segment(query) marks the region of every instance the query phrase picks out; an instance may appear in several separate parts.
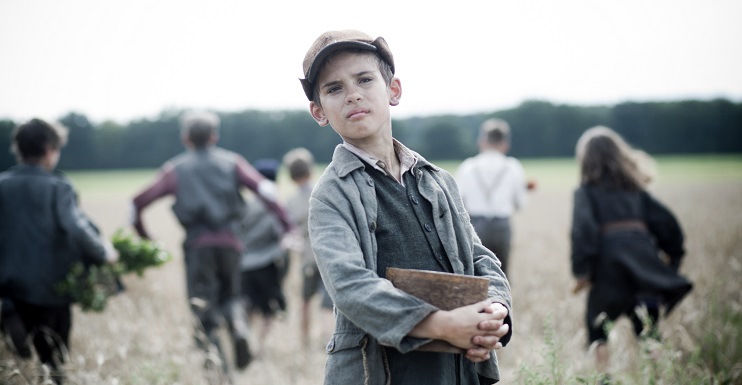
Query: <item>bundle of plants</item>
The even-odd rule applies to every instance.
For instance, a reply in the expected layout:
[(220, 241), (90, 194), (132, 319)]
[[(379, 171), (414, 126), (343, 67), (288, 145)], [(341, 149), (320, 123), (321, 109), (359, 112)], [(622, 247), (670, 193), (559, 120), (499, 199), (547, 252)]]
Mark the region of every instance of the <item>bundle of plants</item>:
[(137, 276), (142, 277), (146, 269), (162, 265), (172, 259), (172, 255), (164, 249), (159, 242), (141, 238), (123, 230), (117, 230), (112, 237), (112, 244), (119, 254), (119, 260), (114, 263), (97, 266), (84, 264), (80, 262), (75, 263), (70, 271), (63, 281), (58, 284), (60, 294), (70, 296), (75, 303), (79, 304), (83, 311), (103, 312), (110, 297), (120, 293), (125, 289), (120, 277), (135, 272)]

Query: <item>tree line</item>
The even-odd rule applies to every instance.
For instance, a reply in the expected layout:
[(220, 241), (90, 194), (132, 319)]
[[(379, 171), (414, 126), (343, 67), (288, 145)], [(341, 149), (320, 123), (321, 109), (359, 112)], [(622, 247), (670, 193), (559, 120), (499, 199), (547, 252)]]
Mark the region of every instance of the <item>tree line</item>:
[[(523, 158), (554, 157), (572, 157), (577, 138), (588, 128), (597, 125), (606, 125), (616, 130), (631, 144), (652, 154), (742, 153), (742, 103), (723, 99), (695, 100), (664, 102), (627, 102), (609, 106), (574, 106), (535, 100), (525, 102), (514, 108), (478, 114), (458, 115), (441, 115), (393, 120), (393, 135), (415, 151), (432, 160), (460, 160), (477, 152), (476, 140), (480, 123), (489, 117), (498, 117), (510, 122), (512, 133), (511, 155)], [(133, 120), (123, 125), (109, 120), (96, 124), (80, 112), (70, 112), (58, 120), (71, 131), (59, 165), (61, 170), (155, 168), (171, 157), (183, 151), (178, 124), (181, 111), (165, 109), (157, 118)], [(222, 120), (220, 145), (243, 155), (250, 161), (265, 158), (279, 159), (290, 149), (301, 146), (311, 151), (320, 163), (329, 162), (334, 148), (341, 140), (330, 127), (318, 127), (307, 111), (274, 111), (246, 110), (238, 112), (217, 112)], [(0, 122), (0, 171), (16, 163), (9, 150), (11, 130), (20, 123), (5, 119)]]

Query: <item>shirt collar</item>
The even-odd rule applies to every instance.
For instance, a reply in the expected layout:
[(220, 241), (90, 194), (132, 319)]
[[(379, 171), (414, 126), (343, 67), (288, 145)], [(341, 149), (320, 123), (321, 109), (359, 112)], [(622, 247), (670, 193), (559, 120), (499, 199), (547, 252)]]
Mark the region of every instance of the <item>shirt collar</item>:
[[(417, 164), (417, 159), (411, 151), (396, 139), (393, 139), (393, 145), (395, 154), (400, 162), (401, 171), (401, 175), (410, 170)], [(344, 141), (342, 145), (351, 152), (367, 163), (371, 165), (376, 169), (386, 174), (386, 170), (378, 165), (379, 160), (360, 148), (348, 142)]]

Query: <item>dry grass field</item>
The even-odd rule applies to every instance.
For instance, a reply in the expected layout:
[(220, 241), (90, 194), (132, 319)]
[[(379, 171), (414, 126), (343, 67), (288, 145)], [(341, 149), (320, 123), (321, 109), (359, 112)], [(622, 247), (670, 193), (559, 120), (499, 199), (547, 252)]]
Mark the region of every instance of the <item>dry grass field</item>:
[[(687, 257), (681, 269), (695, 284), (694, 290), (660, 326), (666, 343), (658, 359), (649, 365), (627, 322), (619, 321), (610, 335), (613, 379), (622, 384), (680, 384), (687, 377), (691, 383), (742, 383), (742, 320), (742, 280), (742, 161), (739, 157), (720, 166), (713, 163), (690, 169), (681, 161), (660, 163), (658, 182), (650, 189), (677, 214), (687, 235)], [(571, 210), (571, 194), (576, 182), (576, 170), (571, 162), (526, 162), (526, 171), (540, 182), (537, 190), (531, 194), (528, 207), (514, 219), (514, 244), (510, 277), (514, 302), (514, 335), (510, 344), (499, 353), (504, 384), (579, 384), (592, 373), (592, 356), (584, 349), (585, 333), (583, 326), (584, 294), (572, 295), (568, 239)], [(127, 291), (111, 299), (104, 313), (84, 313), (75, 308), (68, 376), (70, 384), (152, 385), (159, 384), (199, 385), (207, 383), (200, 353), (193, 348), (191, 318), (186, 304), (184, 270), (180, 248), (182, 233), (169, 209), (170, 201), (165, 199), (148, 210), (145, 219), (154, 235), (176, 258), (161, 268), (147, 270), (144, 277), (126, 276)], [(298, 264), (294, 262), (286, 283), (288, 311), (275, 325), (265, 351), (246, 370), (234, 373), (234, 383), (247, 385), (322, 384), (325, 355), (317, 318), (310, 347), (302, 346), (299, 330), (300, 289)], [(137, 172), (129, 174), (105, 173), (72, 175), (80, 191), (83, 208), (99, 225), (107, 236), (128, 223), (128, 199), (154, 174)], [(0, 344), (0, 384), (35, 384), (33, 374), (40, 370), (31, 363), (17, 360)], [(285, 176), (278, 181), (284, 191), (289, 188)], [(686, 164), (698, 164), (691, 159)]]

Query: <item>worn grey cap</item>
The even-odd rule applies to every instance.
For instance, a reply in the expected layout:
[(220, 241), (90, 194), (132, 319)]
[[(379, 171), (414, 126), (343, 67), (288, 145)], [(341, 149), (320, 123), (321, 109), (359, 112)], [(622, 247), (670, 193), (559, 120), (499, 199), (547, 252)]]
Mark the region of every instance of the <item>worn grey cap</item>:
[(392, 54), (385, 40), (381, 36), (374, 39), (370, 36), (360, 31), (354, 30), (342, 30), (340, 31), (329, 31), (324, 33), (318, 37), (307, 52), (303, 62), (304, 79), (300, 79), (301, 84), (308, 99), (312, 102), (314, 85), (318, 71), (328, 56), (334, 52), (345, 49), (361, 49), (375, 52), (385, 61), (389, 64), (394, 74), (394, 63)]

